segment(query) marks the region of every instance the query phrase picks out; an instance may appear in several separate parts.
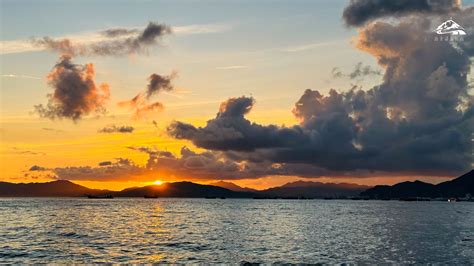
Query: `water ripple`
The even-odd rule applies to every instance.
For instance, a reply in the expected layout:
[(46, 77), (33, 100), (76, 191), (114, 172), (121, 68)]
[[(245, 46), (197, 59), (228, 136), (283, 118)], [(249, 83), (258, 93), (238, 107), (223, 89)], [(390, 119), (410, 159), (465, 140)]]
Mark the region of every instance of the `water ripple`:
[(10, 199), (2, 198), (0, 202), (0, 263), (106, 263), (232, 263), (246, 265), (257, 263), (297, 264), (302, 263), (350, 263), (372, 264), (383, 263), (406, 264), (428, 264), (432, 263), (451, 264), (474, 264), (474, 203), (419, 202), (413, 203), (390, 201), (333, 201), (313, 200), (309, 201), (229, 199), (216, 201), (203, 199), (159, 199), (155, 200), (137, 199), (92, 200), (84, 199)]

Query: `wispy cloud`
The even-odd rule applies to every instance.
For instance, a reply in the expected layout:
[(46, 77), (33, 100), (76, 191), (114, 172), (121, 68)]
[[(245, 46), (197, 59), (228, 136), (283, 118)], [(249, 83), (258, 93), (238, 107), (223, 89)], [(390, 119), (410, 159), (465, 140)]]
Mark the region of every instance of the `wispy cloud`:
[[(175, 35), (206, 34), (217, 33), (228, 31), (232, 28), (232, 24), (217, 23), (219, 24), (196, 24), (177, 26), (173, 26), (172, 30)], [(18, 53), (42, 51), (47, 49), (46, 47), (37, 45), (30, 39), (22, 39), (18, 40), (0, 40), (0, 54), (13, 54)], [(108, 31), (103, 29), (102, 30), (78, 32), (73, 34), (69, 34), (61, 36), (56, 36), (55, 39), (67, 39), (74, 43), (79, 43), (83, 45), (86, 45), (108, 40), (111, 36), (103, 33)], [(123, 27), (122, 30), (128, 29), (127, 34), (122, 34), (117, 38), (123, 38), (132, 37), (139, 34), (138, 27)]]
[(233, 65), (229, 66), (224, 66), (216, 67), (216, 69), (221, 70), (231, 70), (244, 69), (248, 68), (248, 66), (242, 65)]
[(230, 24), (191, 24), (193, 25), (175, 26), (173, 27), (173, 31), (174, 33), (179, 35), (192, 34), (203, 34), (218, 33), (225, 32), (231, 30), (233, 26)]
[(330, 41), (328, 42), (318, 42), (305, 44), (301, 45), (293, 46), (285, 48), (279, 49), (282, 52), (294, 53), (295, 52), (301, 52), (309, 50), (317, 49), (317, 48), (329, 46), (338, 43), (342, 41)]
[(25, 75), (9, 74), (2, 74), (3, 79), (4, 78), (8, 78), (23, 79), (41, 79), (40, 77)]

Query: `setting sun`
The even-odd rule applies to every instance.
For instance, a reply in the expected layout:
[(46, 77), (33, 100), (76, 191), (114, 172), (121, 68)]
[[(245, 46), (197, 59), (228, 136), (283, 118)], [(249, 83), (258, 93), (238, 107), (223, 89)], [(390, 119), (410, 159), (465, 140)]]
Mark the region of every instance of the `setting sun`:
[(161, 185), (164, 183), (162, 181), (158, 180), (157, 180), (152, 183), (155, 185)]

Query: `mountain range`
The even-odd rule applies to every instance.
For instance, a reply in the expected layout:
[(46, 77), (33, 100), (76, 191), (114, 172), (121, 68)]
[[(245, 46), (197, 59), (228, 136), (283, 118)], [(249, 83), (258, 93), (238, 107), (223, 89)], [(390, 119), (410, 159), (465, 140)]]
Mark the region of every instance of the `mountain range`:
[(16, 183), (0, 182), (0, 197), (78, 197), (90, 195), (99, 196), (108, 195), (116, 197), (185, 197), (196, 198), (200, 197), (239, 198), (351, 198), (360, 196), (364, 198), (377, 199), (397, 199), (418, 197), (433, 198), (443, 197), (444, 198), (455, 197), (459, 198), (464, 197), (468, 194), (474, 195), (474, 170), (471, 171), (457, 178), (436, 185), (419, 181), (398, 183), (392, 186), (380, 185), (373, 187), (347, 183), (327, 183), (303, 181), (290, 182), (284, 185), (263, 190), (258, 190), (242, 187), (230, 182), (221, 181), (205, 185), (188, 182), (175, 182), (149, 186), (128, 188), (120, 191), (90, 189), (66, 180), (60, 180), (43, 183)]
[(259, 191), (259, 193), (265, 195), (273, 197), (295, 197), (318, 198), (342, 198), (358, 196), (362, 192), (370, 188), (369, 186), (360, 185), (347, 183), (323, 183), (319, 182), (299, 181), (291, 182), (279, 187), (270, 188), (265, 190)]
[(245, 187), (241, 187), (231, 182), (221, 181), (220, 181), (209, 184), (210, 185), (225, 188), (233, 191), (240, 192), (258, 192), (258, 190), (250, 188)]
[(75, 197), (87, 195), (92, 195), (107, 194), (112, 191), (104, 190), (90, 189), (86, 187), (78, 185), (69, 181), (65, 180), (58, 180), (44, 183), (16, 183), (0, 182), (0, 196), (3, 197)]
[(285, 185), (264, 190), (257, 190), (249, 188), (244, 188), (230, 182), (219, 181), (210, 185), (205, 185), (188, 182), (179, 182), (165, 183), (161, 185), (152, 185), (141, 187), (134, 187), (125, 189), (120, 191), (98, 190), (85, 187), (66, 180), (60, 180), (44, 183), (14, 183), (0, 182), (0, 197), (74, 197), (91, 195), (94, 196), (101, 196), (108, 195), (116, 197), (187, 197), (194, 198), (199, 197), (254, 198), (301, 198), (348, 197), (355, 196), (369, 187), (352, 184), (339, 183), (341, 184), (313, 182), (305, 182), (301, 181), (285, 184)]
[(361, 197), (367, 197), (373, 199), (397, 199), (421, 197), (430, 198), (451, 198), (449, 197), (460, 198), (465, 197), (469, 194), (474, 197), (474, 170), (472, 170), (467, 173), (455, 179), (437, 184), (436, 185), (420, 181), (406, 182), (399, 183), (392, 186), (379, 185), (369, 189), (361, 193)]

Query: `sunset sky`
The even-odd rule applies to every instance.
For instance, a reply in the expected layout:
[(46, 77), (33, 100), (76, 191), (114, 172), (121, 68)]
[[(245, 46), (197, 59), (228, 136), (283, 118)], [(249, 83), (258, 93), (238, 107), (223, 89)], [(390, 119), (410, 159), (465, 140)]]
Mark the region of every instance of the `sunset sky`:
[[(393, 184), (401, 181), (418, 179), (438, 183), (472, 169), (471, 135), (473, 128), (473, 109), (471, 59), (474, 54), (474, 20), (473, 1), (445, 1), (446, 5), (428, 9), (405, 10), (387, 18), (361, 11), (345, 1), (25, 1), (1, 0), (0, 182), (40, 182), (58, 179), (66, 179), (93, 188), (119, 189), (150, 184), (158, 180), (163, 182), (185, 180), (203, 183), (226, 180), (242, 186), (266, 188), (301, 179), (328, 182), (350, 182), (362, 184)], [(432, 30), (451, 17), (465, 28), (468, 35), (458, 44), (432, 41)]]

